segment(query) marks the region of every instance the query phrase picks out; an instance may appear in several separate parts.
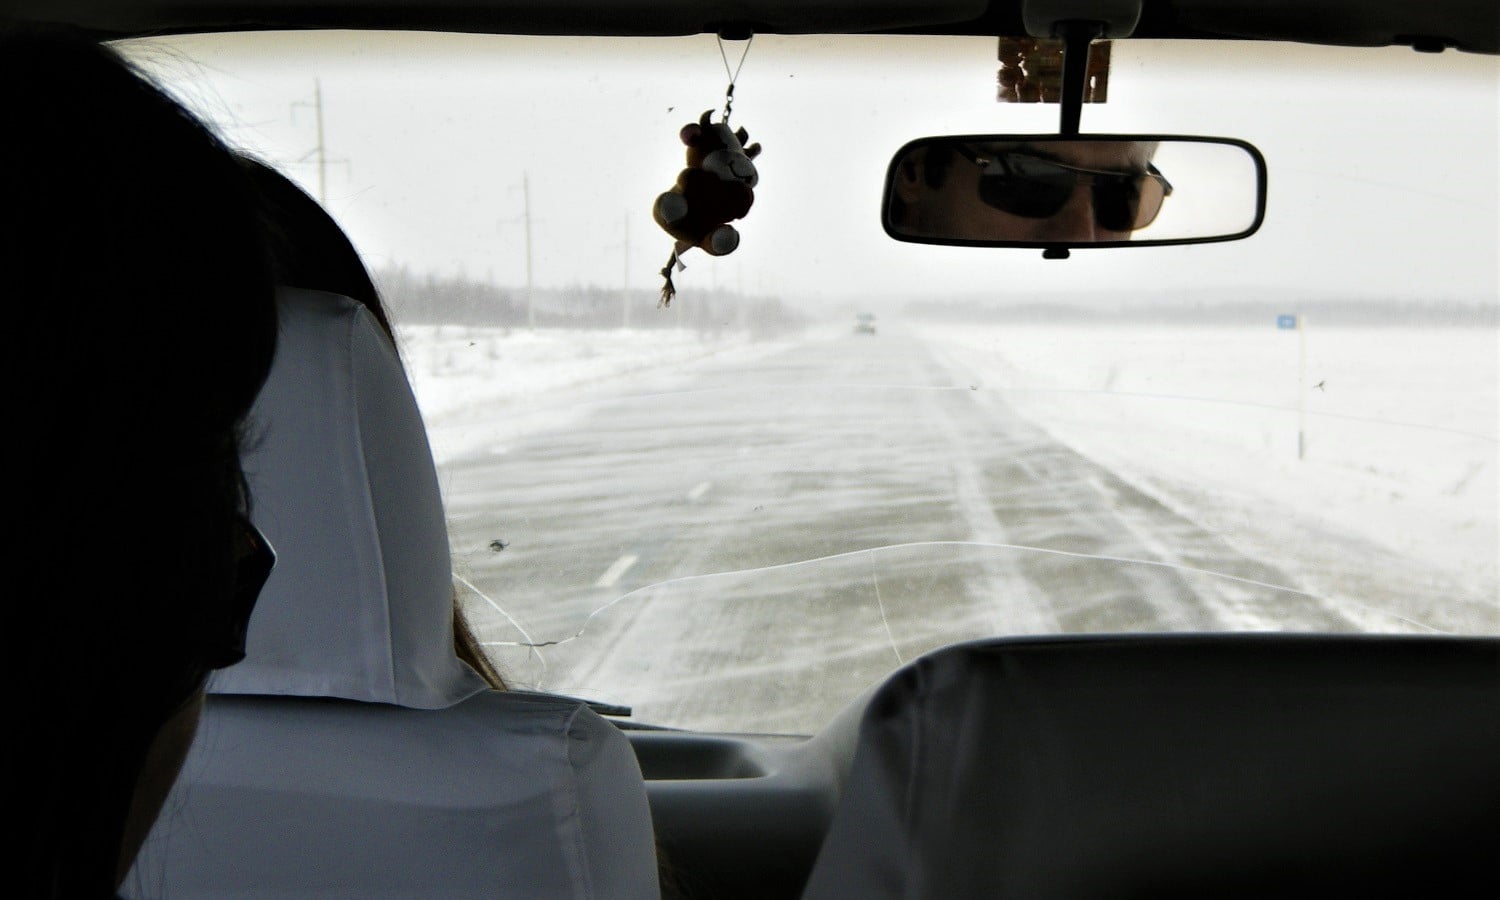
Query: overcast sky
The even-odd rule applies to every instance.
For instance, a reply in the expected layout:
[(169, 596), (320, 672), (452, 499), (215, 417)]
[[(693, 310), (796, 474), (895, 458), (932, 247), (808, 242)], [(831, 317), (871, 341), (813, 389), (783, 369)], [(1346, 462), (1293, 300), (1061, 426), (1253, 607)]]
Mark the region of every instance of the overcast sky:
[[(1140, 291), (1198, 288), (1496, 302), (1500, 237), (1500, 63), (1490, 57), (1286, 46), (1124, 45), (1115, 47), (1109, 104), (1085, 108), (1082, 130), (1234, 135), (1258, 144), (1269, 162), (1270, 201), (1264, 230), (1246, 242), (1198, 247), (1080, 252), (1067, 262), (1043, 261), (1038, 251), (943, 248), (896, 244), (878, 222), (882, 178), (893, 151), (912, 137), (943, 133), (1054, 131), (1058, 107), (996, 104), (994, 40), (759, 37), (753, 42), (736, 90), (733, 121), (764, 145), (755, 207), (741, 224), (742, 247), (722, 260), (691, 253), (678, 288), (708, 285), (810, 298), (1081, 291), (1119, 284)], [(726, 74), (713, 36), (643, 41), (324, 33), (192, 37), (132, 49), (236, 143), (271, 158), (316, 194), (316, 168), (302, 161), (316, 143), (311, 101), (315, 77), (322, 85), (328, 168), (328, 205), (373, 266), (399, 262), (421, 271), (469, 274), (509, 286), (525, 283), (522, 174), (529, 180), (536, 284), (655, 288), (672, 241), (650, 219), (651, 204), (684, 164), (678, 128), (723, 101)], [(726, 44), (732, 65), (744, 44)]]

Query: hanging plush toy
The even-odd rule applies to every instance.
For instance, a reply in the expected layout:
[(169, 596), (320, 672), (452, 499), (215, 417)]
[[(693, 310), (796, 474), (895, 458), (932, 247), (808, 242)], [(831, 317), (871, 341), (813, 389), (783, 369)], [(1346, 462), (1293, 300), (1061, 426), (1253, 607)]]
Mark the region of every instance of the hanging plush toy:
[(675, 295), (672, 272), (683, 267), (678, 258), (688, 250), (697, 246), (714, 257), (729, 254), (739, 245), (739, 233), (729, 222), (743, 217), (751, 207), (758, 178), (753, 160), (762, 150), (758, 143), (745, 146), (749, 134), (742, 128), (731, 132), (726, 120), (716, 124), (711, 122), (712, 110), (707, 110), (697, 123), (691, 123), (681, 128), (680, 137), (686, 148), (687, 167), (681, 171), (672, 189), (659, 195), (652, 210), (655, 221), (676, 240), (672, 254), (661, 273), (665, 279), (659, 305), (668, 306)]

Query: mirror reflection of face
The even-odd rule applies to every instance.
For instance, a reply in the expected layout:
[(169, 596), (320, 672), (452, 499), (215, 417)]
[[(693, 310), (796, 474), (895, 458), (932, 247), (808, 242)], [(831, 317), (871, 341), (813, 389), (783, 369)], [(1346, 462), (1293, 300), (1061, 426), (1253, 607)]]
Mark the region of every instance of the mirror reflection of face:
[(1134, 229), (1149, 221), (1170, 187), (1150, 165), (1157, 143), (1142, 141), (1045, 141), (1010, 144), (929, 143), (916, 147), (901, 161), (896, 173), (891, 215), (895, 229), (917, 236), (960, 239), (1081, 244), (1129, 240)]

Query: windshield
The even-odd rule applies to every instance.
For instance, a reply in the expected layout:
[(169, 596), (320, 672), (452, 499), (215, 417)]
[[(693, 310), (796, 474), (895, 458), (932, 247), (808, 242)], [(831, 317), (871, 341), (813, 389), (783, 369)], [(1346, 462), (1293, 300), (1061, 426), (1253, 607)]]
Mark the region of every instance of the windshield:
[(1114, 46), (1109, 103), (1084, 109), (1084, 131), (1224, 135), (1254, 142), (1267, 158), (1270, 190), (1264, 229), (1247, 241), (1220, 245), (1075, 252), (1069, 261), (1043, 260), (1040, 252), (894, 244), (880, 227), (882, 182), (893, 152), (920, 135), (1053, 131), (1057, 106), (998, 104), (993, 40), (756, 36), (737, 80), (731, 123), (762, 145), (753, 202), (731, 255), (684, 252), (670, 307), (658, 303), (674, 240), (652, 222), (652, 204), (685, 166), (681, 127), (723, 107), (726, 81), (746, 45), (703, 37), (639, 40), (328, 33), (212, 36), (132, 43), (125, 48), (239, 144), (277, 165), (322, 199), (362, 252), (389, 304), (440, 466), (461, 604), (510, 682), (630, 707), (637, 722), (722, 731), (808, 733), (904, 661), (954, 640), (1006, 634), (1239, 630), (1497, 634), (1497, 480), (1497, 61), (1451, 53), (1122, 42)]

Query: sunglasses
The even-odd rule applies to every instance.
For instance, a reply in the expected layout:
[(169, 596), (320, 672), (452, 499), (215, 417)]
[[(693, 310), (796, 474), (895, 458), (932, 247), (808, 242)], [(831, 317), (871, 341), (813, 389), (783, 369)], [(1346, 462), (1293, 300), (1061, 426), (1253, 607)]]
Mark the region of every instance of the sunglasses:
[(274, 567), (276, 559), (275, 552), (267, 539), (244, 514), (236, 514), (233, 587), (226, 604), (210, 631), (210, 636), (203, 651), (202, 662), (209, 669), (222, 669), (240, 662), (246, 656), (246, 641), (250, 618), (260, 594)]
[(979, 197), (985, 204), (1008, 214), (1035, 219), (1050, 218), (1063, 210), (1080, 184), (1090, 186), (1095, 219), (1101, 229), (1118, 232), (1133, 231), (1150, 225), (1160, 211), (1164, 198), (1172, 193), (1172, 186), (1153, 165), (1148, 164), (1146, 173), (1136, 173), (1079, 168), (1017, 151), (980, 152), (965, 146), (960, 148), (959, 153), (980, 168)]

